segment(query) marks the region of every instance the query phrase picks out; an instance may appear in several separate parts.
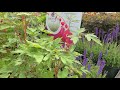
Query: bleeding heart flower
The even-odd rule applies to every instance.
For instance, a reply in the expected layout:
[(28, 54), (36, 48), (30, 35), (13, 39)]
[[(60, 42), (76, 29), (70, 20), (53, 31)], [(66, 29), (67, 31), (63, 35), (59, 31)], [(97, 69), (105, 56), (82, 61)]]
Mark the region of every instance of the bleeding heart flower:
[(68, 25), (66, 23), (65, 28), (68, 28)]
[(61, 26), (60, 31), (56, 34), (49, 34), (49, 36), (54, 36), (54, 39), (58, 38), (62, 38), (61, 39), (63, 43), (62, 42), (62, 47), (68, 46), (66, 47), (69, 48), (72, 44), (73, 46), (73, 42), (69, 36), (73, 34), (71, 33), (68, 26), (65, 21), (61, 18), (59, 18), (60, 22), (61, 22)]
[(62, 27), (65, 23), (63, 22), (61, 22)]

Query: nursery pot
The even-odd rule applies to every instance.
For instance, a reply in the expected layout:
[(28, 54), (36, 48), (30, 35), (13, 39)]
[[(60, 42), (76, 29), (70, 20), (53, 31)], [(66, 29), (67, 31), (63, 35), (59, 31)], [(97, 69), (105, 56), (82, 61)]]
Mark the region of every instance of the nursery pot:
[(108, 71), (106, 78), (115, 78), (115, 77), (120, 69), (116, 67), (106, 66), (106, 71)]
[(50, 14), (47, 14), (46, 19), (46, 23), (47, 29), (53, 33), (54, 34), (58, 33), (60, 30), (60, 21), (56, 18), (57, 16), (58, 15), (63, 18), (70, 28), (70, 31), (74, 33), (77, 31), (75, 30), (79, 30), (81, 25), (82, 16), (82, 12), (50, 12)]
[(115, 77), (116, 78), (120, 78), (120, 69)]

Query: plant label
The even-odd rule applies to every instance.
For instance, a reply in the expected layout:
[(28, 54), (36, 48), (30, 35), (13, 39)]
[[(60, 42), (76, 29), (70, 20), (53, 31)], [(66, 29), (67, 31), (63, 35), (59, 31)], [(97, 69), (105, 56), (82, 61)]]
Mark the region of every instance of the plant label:
[(76, 32), (76, 30), (79, 30), (81, 25), (82, 16), (82, 12), (50, 12), (50, 14), (46, 16), (46, 25), (49, 31), (50, 31), (55, 34), (59, 32), (60, 30), (60, 22), (57, 18), (57, 14), (58, 15), (63, 18), (68, 25), (69, 25), (71, 33), (72, 32)]

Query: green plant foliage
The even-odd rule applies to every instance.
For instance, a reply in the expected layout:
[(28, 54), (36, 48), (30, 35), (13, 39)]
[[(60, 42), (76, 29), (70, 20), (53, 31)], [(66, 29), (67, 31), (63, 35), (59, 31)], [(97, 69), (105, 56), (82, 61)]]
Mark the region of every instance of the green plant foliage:
[(102, 29), (106, 31), (107, 32), (109, 28), (114, 28), (112, 27), (116, 25), (116, 23), (120, 23), (120, 19), (119, 18), (120, 14), (118, 13), (116, 14), (97, 14), (93, 16), (91, 15), (86, 15), (88, 14), (85, 15), (84, 13), (82, 20), (82, 27), (87, 28), (85, 29), (89, 32), (94, 32), (95, 28), (97, 27)]
[[(88, 70), (84, 67), (83, 67), (81, 63), (77, 61), (75, 61), (76, 56), (80, 55), (81, 54), (75, 51), (74, 52), (75, 46), (75, 45), (71, 47), (67, 50), (63, 48), (61, 48), (61, 43), (60, 45), (61, 38), (60, 38), (53, 40), (53, 37), (48, 36), (49, 32), (45, 29), (45, 19), (46, 13), (39, 12), (38, 16), (32, 12), (28, 13), (24, 12), (17, 12), (11, 13), (13, 12), (6, 13), (2, 13), (1, 11), (0, 15), (0, 19), (3, 20), (0, 27), (0, 32), (3, 36), (0, 39), (3, 43), (0, 44), (0, 77), (3, 78), (82, 78), (82, 74), (84, 73), (89, 74)], [(88, 34), (82, 33), (86, 30), (82, 28), (81, 30), (78, 30), (78, 36), (74, 35), (71, 37), (75, 44), (77, 43), (79, 39), (82, 35), (86, 37), (87, 39), (91, 41), (92, 40), (98, 43), (99, 44), (101, 44), (97, 37), (92, 34)], [(68, 75), (72, 74), (71, 75), (71, 76)]]
[(75, 51), (80, 52), (78, 53), (82, 53), (85, 51), (83, 50), (87, 48), (87, 56), (89, 57), (91, 53), (95, 54), (93, 56), (93, 60), (96, 62), (98, 59), (99, 53), (102, 52), (103, 54), (102, 58), (106, 60), (107, 62), (107, 66), (116, 67), (118, 67), (119, 69), (120, 65), (120, 64), (119, 58), (120, 59), (119, 55), (120, 57), (119, 53), (120, 51), (119, 50), (120, 46), (118, 45), (116, 44), (118, 43), (114, 43), (102, 44), (103, 46), (100, 45), (93, 42), (89, 42), (85, 40), (83, 43), (81, 40), (77, 43)]

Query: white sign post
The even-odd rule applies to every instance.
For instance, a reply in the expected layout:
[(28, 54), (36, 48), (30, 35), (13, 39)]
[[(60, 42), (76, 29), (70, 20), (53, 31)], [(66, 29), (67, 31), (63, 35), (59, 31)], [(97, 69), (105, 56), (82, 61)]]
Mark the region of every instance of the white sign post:
[(56, 15), (58, 15), (64, 19), (69, 26), (70, 27), (70, 31), (74, 33), (77, 31), (75, 30), (79, 30), (81, 25), (82, 16), (82, 12), (49, 12), (52, 14), (48, 15), (47, 14), (46, 21), (46, 25), (48, 29), (49, 30), (55, 34), (59, 32), (60, 28), (59, 30), (60, 26), (60, 23), (58, 19), (56, 19)]

